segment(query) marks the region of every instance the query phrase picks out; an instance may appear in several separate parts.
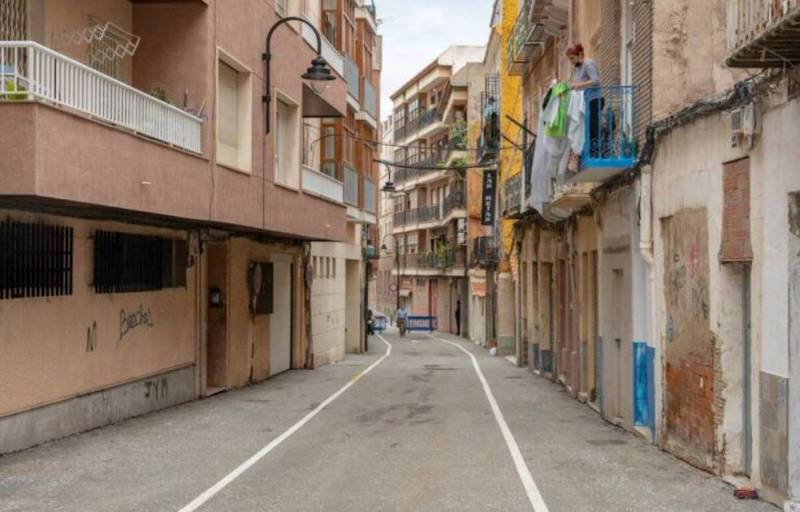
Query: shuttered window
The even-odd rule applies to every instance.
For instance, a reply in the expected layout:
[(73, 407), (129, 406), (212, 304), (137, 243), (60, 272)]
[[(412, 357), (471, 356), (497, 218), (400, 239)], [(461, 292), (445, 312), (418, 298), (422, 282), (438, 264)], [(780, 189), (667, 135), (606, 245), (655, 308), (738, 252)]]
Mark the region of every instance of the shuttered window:
[(230, 147), (232, 151), (238, 152), (239, 136), (239, 96), (238, 92), (239, 84), (238, 72), (232, 67), (221, 60), (219, 66), (219, 139), (221, 143)]

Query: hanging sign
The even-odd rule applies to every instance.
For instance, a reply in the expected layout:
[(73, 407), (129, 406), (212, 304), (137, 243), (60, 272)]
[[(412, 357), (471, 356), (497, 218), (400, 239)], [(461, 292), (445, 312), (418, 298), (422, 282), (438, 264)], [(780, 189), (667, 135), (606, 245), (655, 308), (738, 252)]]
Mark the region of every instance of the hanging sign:
[(496, 197), (496, 179), (497, 171), (488, 169), (484, 171), (483, 178), (482, 201), (482, 206), (481, 221), (482, 225), (487, 226), (494, 225), (495, 221)]

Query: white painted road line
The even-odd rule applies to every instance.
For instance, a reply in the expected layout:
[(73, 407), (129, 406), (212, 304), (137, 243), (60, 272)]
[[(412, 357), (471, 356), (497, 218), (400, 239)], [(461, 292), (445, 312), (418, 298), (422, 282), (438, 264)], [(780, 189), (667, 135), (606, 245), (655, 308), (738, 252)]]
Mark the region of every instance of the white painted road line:
[(518, 474), (527, 493), (530, 502), (534, 512), (549, 512), (541, 494), (536, 485), (512, 433), (509, 428), (499, 407), (494, 397), (490, 387), (482, 372), (475, 356), (470, 352), (457, 343), (440, 338), (433, 338), (456, 347), (465, 353), (471, 358), (473, 366), (480, 381), (513, 460)]
[(380, 335), (377, 336), (387, 345), (386, 353), (364, 370), (353, 377), (350, 381), (295, 424), (235, 469), (180, 510), (179, 512), (192, 512), (197, 510), (232, 482), (301, 428), (360, 379), (384, 361), (387, 357), (391, 355), (392, 345)]

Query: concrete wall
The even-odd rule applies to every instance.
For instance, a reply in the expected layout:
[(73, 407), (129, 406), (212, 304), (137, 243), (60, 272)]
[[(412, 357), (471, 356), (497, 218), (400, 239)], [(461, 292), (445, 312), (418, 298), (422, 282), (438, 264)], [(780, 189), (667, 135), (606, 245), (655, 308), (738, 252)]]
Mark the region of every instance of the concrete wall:
[[(0, 300), (0, 353), (0, 370), (6, 390), (0, 397), (0, 416), (17, 413), (77, 396), (194, 364), (197, 325), (193, 269), (188, 269), (187, 286), (140, 293), (98, 294), (93, 290), (93, 232), (98, 229), (163, 236), (169, 238), (186, 238), (186, 232), (141, 227), (127, 224), (81, 220), (5, 210), (2, 214), (14, 220), (70, 226), (74, 228), (73, 291), (72, 296)], [(129, 314), (145, 320), (130, 326)]]
[[(789, 101), (767, 102), (762, 122), (763, 132), (752, 149), (730, 147), (729, 119), (727, 114), (712, 115), (673, 132), (660, 145), (654, 168), (655, 243), (659, 282), (664, 282), (664, 247), (659, 219), (697, 208), (706, 208), (708, 236), (708, 326), (715, 341), (714, 380), (717, 384), (713, 406), (715, 417), (714, 469), (721, 471), (734, 471), (741, 467), (741, 449), (734, 447), (742, 441), (742, 378), (749, 378), (753, 390), (749, 413), (753, 429), (752, 478), (757, 485), (762, 485), (769, 500), (780, 501), (786, 492), (786, 454), (778, 440), (787, 426), (783, 420), (788, 414), (788, 400), (783, 392), (792, 370), (789, 364), (789, 259), (789, 205), (787, 192), (800, 190), (800, 175), (792, 170), (798, 152), (790, 142), (799, 136), (792, 120), (800, 114), (800, 101)], [(751, 297), (752, 349), (751, 374), (742, 376), (741, 316), (737, 312), (739, 270), (718, 264), (716, 258), (721, 242), (723, 196), (722, 163), (750, 156), (750, 215), (753, 250)], [(660, 297), (658, 305), (658, 328), (664, 338), (661, 348), (668, 344), (668, 320), (665, 302)]]

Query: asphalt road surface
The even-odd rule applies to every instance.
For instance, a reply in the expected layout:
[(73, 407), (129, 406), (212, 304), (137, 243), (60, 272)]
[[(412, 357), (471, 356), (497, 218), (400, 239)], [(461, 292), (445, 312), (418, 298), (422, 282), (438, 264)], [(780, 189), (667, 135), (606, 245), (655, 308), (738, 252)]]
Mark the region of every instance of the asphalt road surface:
[(719, 479), (692, 468), (633, 435), (607, 424), (592, 410), (567, 396), (560, 388), (472, 344), (450, 336), (415, 334), (402, 339), (393, 333), (371, 339), (370, 354), (349, 355), (344, 361), (312, 371), (290, 371), (259, 385), (169, 409), (0, 458), (0, 511), (408, 511), (517, 511), (556, 512), (609, 511), (684, 512), (777, 511), (772, 506), (756, 501), (738, 501), (732, 497), (732, 489)]

